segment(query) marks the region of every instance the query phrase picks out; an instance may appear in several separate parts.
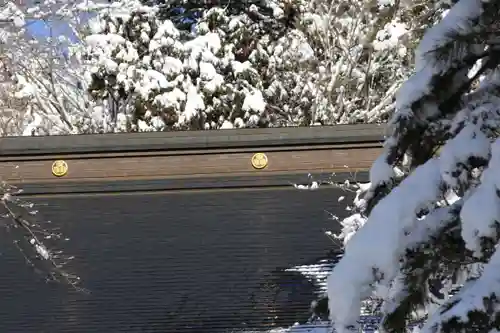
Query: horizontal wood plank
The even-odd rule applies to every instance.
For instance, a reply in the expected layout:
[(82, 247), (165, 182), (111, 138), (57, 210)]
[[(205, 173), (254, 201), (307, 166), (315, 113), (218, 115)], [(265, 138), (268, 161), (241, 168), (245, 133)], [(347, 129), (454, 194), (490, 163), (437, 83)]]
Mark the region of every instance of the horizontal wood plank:
[(19, 156), (35, 156), (61, 154), (120, 153), (139, 151), (165, 151), (201, 149), (225, 149), (242, 147), (249, 148), (261, 147), (310, 146), (314, 145), (371, 142), (382, 142), (384, 126), (376, 124), (361, 124), (359, 125), (338, 125), (334, 126), (246, 129), (206, 131), (161, 132), (82, 135), (35, 137), (10, 137), (0, 138), (0, 157)]
[(46, 184), (48, 182), (34, 183), (23, 183), (21, 196), (54, 197), (90, 196), (135, 195), (155, 193), (159, 195), (164, 193), (202, 192), (239, 191), (243, 189), (250, 191), (262, 191), (263, 189), (292, 188), (296, 185), (307, 186), (313, 181), (319, 184), (321, 188), (338, 189), (344, 189), (346, 180), (350, 183), (369, 181), (369, 174), (365, 171), (357, 172), (343, 172), (307, 173), (303, 172), (295, 173), (285, 173), (245, 174), (241, 175), (233, 174), (222, 176), (214, 175), (199, 177), (157, 178), (130, 180), (90, 180), (80, 181), (76, 180)]
[[(328, 127), (255, 129), (216, 131), (172, 132), (38, 137), (0, 138), (0, 173), (2, 180), (27, 190), (26, 195), (103, 192), (115, 191), (182, 190), (192, 190), (196, 189), (279, 186), (287, 186), (301, 174), (330, 175), (334, 173), (352, 174), (367, 171), (381, 150), (382, 127), (377, 125), (345, 125)], [(63, 159), (69, 167), (66, 175), (59, 177), (52, 175), (52, 162)], [(256, 152), (266, 153), (268, 164), (264, 169), (255, 169), (250, 161)], [(228, 183), (221, 187), (220, 182)]]
[(329, 149), (323, 149), (276, 151), (265, 152), (268, 158), (268, 164), (266, 168), (258, 170), (253, 168), (251, 162), (253, 152), (186, 155), (152, 155), (129, 157), (78, 158), (66, 160), (69, 168), (67, 175), (62, 177), (55, 177), (51, 172), (52, 160), (13, 161), (0, 163), (0, 173), (5, 181), (18, 184), (47, 182), (58, 183), (70, 181), (101, 180), (105, 181), (116, 180), (130, 180), (160, 178), (174, 178), (216, 176), (224, 177), (232, 174), (259, 175), (270, 173), (277, 174), (302, 172), (307, 173), (344, 172), (352, 171), (367, 170), (380, 151), (378, 147), (371, 148)]

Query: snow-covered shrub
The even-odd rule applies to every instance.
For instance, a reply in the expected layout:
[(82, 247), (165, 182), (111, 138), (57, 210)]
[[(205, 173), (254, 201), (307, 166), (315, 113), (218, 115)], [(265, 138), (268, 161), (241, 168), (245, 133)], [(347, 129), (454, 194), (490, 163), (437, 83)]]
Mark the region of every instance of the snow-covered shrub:
[[(4, 103), (16, 100), (23, 105), (21, 112), (17, 113), (15, 118), (18, 125), (9, 129), (8, 135), (30, 135), (63, 134), (86, 132), (96, 132), (105, 127), (106, 119), (94, 111), (86, 91), (80, 56), (81, 50), (80, 39), (86, 32), (84, 17), (91, 12), (99, 10), (102, 6), (86, 1), (81, 3), (77, 1), (48, 0), (33, 2), (8, 2), (0, 7), (0, 51), (2, 64), (3, 84), (8, 87)], [(60, 32), (49, 31), (46, 36), (34, 36), (30, 27), (35, 22), (41, 26), (45, 21), (46, 26), (56, 28), (59, 24), (65, 28)], [(87, 129), (83, 124), (93, 124)]]
[(433, 24), (448, 7), (446, 3), (429, 1), (412, 4), (402, 1), (377, 1), (341, 0), (337, 1), (315, 0), (309, 3), (307, 9), (301, 17), (300, 23), (315, 54), (317, 61), (316, 67), (302, 72), (302, 81), (314, 86), (316, 90), (313, 95), (312, 108), (313, 120), (322, 124), (373, 122), (386, 121), (395, 109), (394, 94), (404, 81), (412, 72), (412, 52), (423, 30)]
[[(283, 110), (281, 103), (276, 106), (267, 102), (273, 97), (282, 101), (290, 93), (266, 77), (274, 75), (276, 59), (283, 62), (283, 45), (279, 50), (275, 46), (285, 34), (282, 24), (272, 17), (262, 17), (256, 6), (236, 15), (228, 15), (224, 8), (214, 7), (204, 12), (201, 20), (192, 27), (192, 33), (188, 36), (177, 29), (170, 19), (160, 20), (157, 8), (144, 6), (137, 2), (126, 2), (126, 8), (132, 7), (129, 13), (116, 10), (101, 16), (94, 26), (94, 33), (86, 38), (91, 80), (90, 92), (94, 97), (107, 102), (114, 112), (125, 116), (128, 130), (169, 129), (215, 129), (222, 128), (268, 126), (291, 123), (288, 110)], [(279, 32), (282, 36), (275, 36)]]
[[(445, 11), (447, 4), (441, 1), (418, 3), (358, 0), (338, 1), (272, 0), (239, 2), (223, 0), (204, 1), (166, 0), (123, 0), (104, 3), (49, 0), (35, 3), (28, 2), (17, 6), (11, 3), (1, 8), (1, 52), (8, 60), (13, 81), (17, 86), (17, 97), (28, 103), (23, 122), (21, 135), (42, 134), (185, 129), (218, 129), (240, 127), (307, 126), (311, 125), (385, 121), (394, 109), (394, 93), (412, 70), (412, 50), (424, 28), (432, 25)], [(34, 19), (67, 24), (73, 38), (63, 38), (57, 34), (44, 38), (33, 38), (26, 28)], [(87, 26), (88, 18), (92, 18), (91, 28)]]
[[(394, 109), (393, 94), (411, 72), (411, 52), (422, 29), (430, 25), (447, 7), (440, 3), (422, 4), (418, 9), (398, 3), (381, 4), (367, 1), (328, 1), (276, 0), (240, 2), (236, 3), (220, 1), (185, 3), (181, 1), (144, 1), (121, 0), (114, 11), (101, 15), (94, 26), (94, 34), (87, 38), (92, 94), (126, 124), (123, 130), (194, 129), (212, 129), (240, 127), (303, 126), (329, 124), (384, 121)], [(192, 13), (186, 25), (186, 12)]]

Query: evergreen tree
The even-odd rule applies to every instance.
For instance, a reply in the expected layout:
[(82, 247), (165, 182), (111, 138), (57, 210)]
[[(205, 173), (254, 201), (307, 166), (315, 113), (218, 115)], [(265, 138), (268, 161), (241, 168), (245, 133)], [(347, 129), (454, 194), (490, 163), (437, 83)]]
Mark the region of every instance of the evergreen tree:
[[(374, 163), (370, 172), (370, 185), (356, 203), (357, 209), (356, 222), (362, 225), (346, 243), (345, 254), (328, 279), (328, 292), (330, 316), (339, 333), (357, 331), (361, 302), (373, 294), (383, 301), (381, 311), (383, 317), (379, 332), (406, 332), (414, 320), (423, 320), (420, 332), (498, 332), (500, 328), (500, 252), (497, 248), (500, 237), (500, 141), (498, 134), (500, 122), (500, 59), (498, 45), (498, 28), (500, 21), (500, 1), (460, 0), (455, 2), (444, 18), (425, 33), (415, 53), (415, 73), (403, 85), (396, 96), (396, 112), (389, 123), (383, 153)], [(350, 227), (350, 221), (345, 221), (346, 228)]]

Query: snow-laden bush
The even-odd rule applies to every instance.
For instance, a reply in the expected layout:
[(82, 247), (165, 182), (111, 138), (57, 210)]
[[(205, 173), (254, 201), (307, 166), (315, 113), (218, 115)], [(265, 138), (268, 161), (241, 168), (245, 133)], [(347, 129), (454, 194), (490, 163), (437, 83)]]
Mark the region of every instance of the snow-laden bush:
[[(213, 129), (240, 127), (300, 126), (346, 123), (384, 121), (394, 108), (393, 94), (411, 71), (411, 52), (416, 37), (446, 8), (440, 4), (426, 4), (417, 9), (397, 3), (382, 4), (362, 1), (321, 2), (278, 0), (232, 4), (221, 1), (185, 4), (187, 9), (199, 11), (201, 18), (187, 27), (173, 12), (180, 1), (161, 2), (160, 6), (148, 6), (139, 1), (121, 0), (115, 9), (101, 15), (93, 26), (93, 34), (86, 38), (91, 93), (119, 122), (122, 130)], [(149, 0), (149, 5), (160, 3)]]
[[(126, 120), (126, 130), (169, 129), (216, 129), (223, 128), (286, 125), (292, 122), (289, 109), (283, 110), (281, 102), (276, 106), (270, 103), (272, 98), (281, 101), (290, 93), (276, 82), (268, 80), (266, 76), (272, 76), (277, 66), (286, 66), (286, 57), (302, 45), (291, 45), (291, 50), (284, 51), (279, 39), (291, 39), (293, 37), (275, 36), (281, 24), (272, 17), (262, 18), (254, 5), (248, 13), (228, 16), (223, 8), (215, 7), (205, 12), (202, 19), (193, 27), (193, 33), (188, 37), (180, 32), (170, 20), (159, 20), (157, 8), (144, 6), (137, 2), (126, 2), (134, 8), (128, 13), (121, 8), (101, 16), (94, 26), (93, 34), (86, 38), (91, 80), (90, 92), (95, 98), (100, 100), (119, 117)], [(274, 23), (277, 29), (270, 29)]]
[[(186, 129), (220, 129), (238, 127), (304, 126), (312, 125), (385, 121), (394, 109), (394, 93), (412, 70), (412, 50), (423, 29), (436, 21), (447, 7), (445, 1), (417, 3), (360, 0), (338, 1), (271, 0), (238, 2), (222, 0), (206, 1), (165, 0), (159, 1), (120, 0), (108, 4), (59, 0), (2, 7), (1, 46), (16, 92), (8, 95), (28, 104), (16, 134), (43, 134)], [(44, 38), (32, 38), (27, 27), (33, 19), (66, 23), (74, 38), (63, 38), (57, 34)]]
[[(3, 135), (32, 135), (67, 134), (102, 130), (106, 130), (106, 117), (93, 107), (86, 90), (81, 59), (81, 39), (86, 33), (85, 17), (105, 7), (88, 1), (81, 2), (76, 1), (48, 0), (35, 2), (7, 2), (0, 6), (0, 36), (1, 74), (4, 91), (2, 104), (6, 105), (3, 114), (9, 124), (8, 131)], [(48, 31), (46, 36), (34, 36), (29, 26), (36, 24), (62, 29), (59, 33)], [(17, 105), (16, 111), (12, 113), (6, 107)], [(93, 124), (87, 129), (84, 124)]]

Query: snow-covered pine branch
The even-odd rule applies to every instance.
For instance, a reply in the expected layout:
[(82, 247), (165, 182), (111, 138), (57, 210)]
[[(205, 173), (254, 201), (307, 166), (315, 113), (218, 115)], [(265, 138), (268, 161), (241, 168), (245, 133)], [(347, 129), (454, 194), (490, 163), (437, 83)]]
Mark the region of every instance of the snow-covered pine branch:
[[(415, 318), (425, 320), (422, 332), (491, 332), (500, 328), (498, 304), (499, 287), (495, 281), (498, 277), (497, 246), (500, 236), (500, 185), (496, 177), (500, 153), (500, 143), (497, 132), (500, 124), (500, 77), (497, 28), (500, 21), (500, 3), (477, 0), (458, 0), (443, 19), (425, 33), (415, 53), (415, 74), (406, 81), (396, 96), (396, 112), (389, 123), (383, 154), (375, 161), (370, 173), (371, 186), (366, 192), (357, 213), (367, 217), (366, 222), (346, 244), (345, 254), (328, 279), (330, 315), (339, 333), (352, 332), (357, 329), (361, 301), (376, 292), (383, 299), (381, 332), (404, 332)], [(435, 297), (437, 286), (441, 286), (441, 297)], [(434, 153), (441, 146), (439, 157)], [(450, 298), (450, 292), (459, 291)]]

